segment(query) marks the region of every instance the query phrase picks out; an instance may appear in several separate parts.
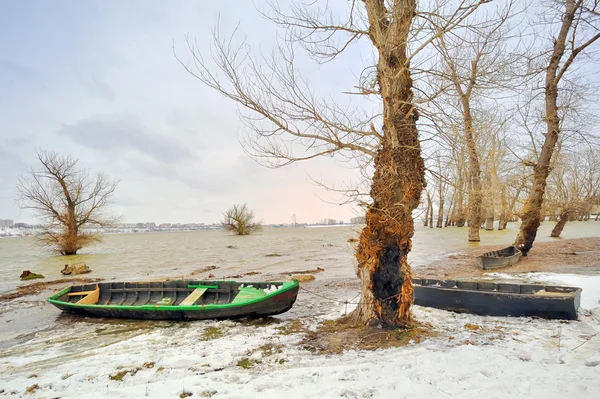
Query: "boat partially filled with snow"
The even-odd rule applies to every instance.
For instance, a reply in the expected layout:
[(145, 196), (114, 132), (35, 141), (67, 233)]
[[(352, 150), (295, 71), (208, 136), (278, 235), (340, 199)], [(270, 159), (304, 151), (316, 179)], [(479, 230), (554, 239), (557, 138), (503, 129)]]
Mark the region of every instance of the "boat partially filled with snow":
[(99, 283), (70, 286), (46, 299), (61, 310), (87, 316), (115, 318), (149, 319), (154, 320), (192, 320), (271, 316), (283, 313), (291, 309), (297, 297), (300, 284), (296, 280), (285, 282), (249, 282), (219, 281), (177, 280), (157, 282), (119, 282)]
[(579, 306), (582, 289), (577, 287), (556, 286), (535, 284), (520, 284), (484, 281), (466, 281), (423, 279), (413, 279), (414, 289), (414, 304), (427, 307), (431, 307), (461, 313), (471, 313), (479, 315), (539, 317), (549, 319), (559, 319), (576, 320)]

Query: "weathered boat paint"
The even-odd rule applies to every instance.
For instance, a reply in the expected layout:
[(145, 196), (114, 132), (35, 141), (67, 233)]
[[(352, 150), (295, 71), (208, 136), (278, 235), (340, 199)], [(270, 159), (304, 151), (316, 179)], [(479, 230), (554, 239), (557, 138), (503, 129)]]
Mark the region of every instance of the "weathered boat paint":
[[(179, 280), (163, 282), (119, 282), (78, 285), (65, 288), (46, 300), (63, 311), (87, 316), (98, 317), (164, 320), (192, 320), (271, 316), (283, 313), (291, 309), (296, 300), (299, 288), (299, 281), (277, 282), (251, 282)], [(82, 292), (86, 298), (89, 292), (93, 292), (96, 288), (100, 291), (96, 304), (79, 303), (77, 293)], [(202, 295), (194, 299), (193, 304), (180, 306), (198, 287), (208, 287)], [(271, 292), (264, 292), (274, 285), (280, 288)], [(236, 299), (240, 293), (243, 298)]]
[(414, 289), (414, 304), (427, 307), (431, 307), (461, 313), (470, 313), (479, 315), (500, 316), (512, 316), (537, 317), (549, 319), (558, 319), (577, 320), (577, 311), (580, 305), (581, 288), (530, 284), (519, 284), (488, 282), (422, 279), (413, 279)]

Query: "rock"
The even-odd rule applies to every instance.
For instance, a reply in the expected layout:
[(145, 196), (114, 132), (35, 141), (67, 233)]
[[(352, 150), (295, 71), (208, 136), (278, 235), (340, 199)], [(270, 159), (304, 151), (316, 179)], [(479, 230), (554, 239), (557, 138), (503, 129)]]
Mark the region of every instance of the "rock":
[(21, 273), (20, 278), (22, 280), (28, 280), (40, 278), (45, 278), (45, 276), (41, 274), (30, 272), (32, 271), (26, 270)]
[(91, 271), (87, 266), (85, 263), (75, 263), (70, 265), (66, 264), (65, 263), (65, 267), (60, 272), (64, 275), (70, 275), (83, 274), (90, 273)]

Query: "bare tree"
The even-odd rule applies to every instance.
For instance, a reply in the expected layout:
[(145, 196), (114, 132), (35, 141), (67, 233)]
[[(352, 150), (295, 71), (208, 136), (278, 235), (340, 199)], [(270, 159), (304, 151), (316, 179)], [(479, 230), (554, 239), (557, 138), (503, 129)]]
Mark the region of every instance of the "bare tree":
[(29, 176), (19, 178), (17, 185), (18, 200), (22, 208), (34, 211), (44, 222), (44, 231), (38, 238), (43, 245), (50, 247), (62, 255), (74, 255), (82, 248), (92, 243), (102, 241), (100, 236), (86, 232), (84, 228), (96, 226), (102, 227), (111, 226), (117, 219), (105, 213), (109, 199), (116, 189), (118, 182), (111, 182), (102, 172), (92, 176), (89, 170), (78, 167), (78, 160), (69, 156), (65, 157), (51, 151), (39, 151), (37, 156), (42, 168), (30, 172)]
[(548, 206), (554, 213), (558, 215), (557, 222), (549, 236), (553, 237), (559, 237), (567, 222), (575, 218), (582, 220), (588, 215), (596, 199), (600, 194), (600, 158), (596, 152), (588, 147), (568, 154), (563, 154), (555, 164), (548, 178), (547, 201)]
[[(372, 164), (374, 171), (370, 192), (371, 200), (366, 213), (366, 225), (361, 234), (356, 254), (358, 263), (357, 274), (361, 280), (361, 300), (353, 316), (357, 322), (387, 326), (410, 326), (410, 308), (412, 301), (411, 271), (408, 262), (414, 231), (412, 212), (418, 205), (425, 184), (424, 167), (416, 123), (419, 116), (414, 98), (411, 65), (416, 55), (434, 39), (460, 24), (483, 3), (477, 0), (463, 0), (444, 17), (428, 38), (418, 29), (432, 13), (417, 12), (416, 1), (351, 0), (346, 15), (339, 17), (319, 4), (292, 6), (288, 12), (275, 5), (267, 16), (285, 30), (287, 40), (277, 47), (269, 60), (263, 63), (252, 57), (245, 45), (237, 46), (215, 34), (213, 58), (217, 68), (211, 68), (193, 43), (188, 41), (193, 64), (182, 63), (189, 72), (205, 84), (238, 103), (251, 114), (240, 114), (251, 133), (244, 146), (248, 153), (268, 166), (276, 167), (321, 156), (338, 156), (359, 164)], [(371, 44), (376, 60), (361, 73), (355, 94), (376, 97), (378, 106), (374, 108), (343, 106), (337, 102), (317, 96), (295, 68), (296, 48), (300, 45), (318, 62), (334, 61), (349, 45), (361, 40)], [(441, 1), (434, 12), (448, 11), (451, 2)], [(414, 22), (421, 17), (421, 24)]]
[[(505, 8), (501, 9), (494, 15), (481, 21), (468, 23), (463, 26), (452, 35), (441, 35), (433, 42), (441, 57), (441, 63), (434, 73), (448, 86), (446, 92), (454, 96), (458, 101), (457, 113), (461, 116), (458, 123), (461, 127), (468, 155), (468, 198), (467, 223), (469, 227), (468, 240), (478, 242), (480, 238), (479, 232), (483, 219), (483, 208), (484, 194), (480, 156), (477, 146), (478, 137), (476, 107), (478, 96), (505, 88), (512, 78), (506, 72), (511, 60), (506, 48), (506, 42), (510, 37), (509, 28), (506, 24), (513, 14), (512, 2), (508, 2)], [(446, 114), (448, 119), (453, 117), (446, 111), (448, 104), (441, 104), (442, 114)]]
[(538, 73), (545, 73), (545, 85), (544, 89), (545, 103), (545, 117), (546, 131), (543, 146), (534, 165), (533, 185), (526, 200), (522, 214), (522, 224), (514, 245), (522, 250), (522, 254), (526, 256), (532, 247), (540, 224), (542, 205), (552, 158), (560, 134), (561, 116), (559, 108), (559, 93), (564, 91), (565, 76), (578, 56), (583, 53), (600, 38), (600, 3), (596, 0), (565, 0), (554, 4), (555, 8), (552, 15), (556, 24), (560, 27), (557, 34), (550, 42), (549, 51), (545, 54), (547, 63)]
[(248, 235), (262, 230), (262, 223), (254, 221), (254, 212), (247, 208), (246, 204), (241, 205), (234, 205), (223, 214), (224, 218), (221, 224), (223, 228), (238, 235)]

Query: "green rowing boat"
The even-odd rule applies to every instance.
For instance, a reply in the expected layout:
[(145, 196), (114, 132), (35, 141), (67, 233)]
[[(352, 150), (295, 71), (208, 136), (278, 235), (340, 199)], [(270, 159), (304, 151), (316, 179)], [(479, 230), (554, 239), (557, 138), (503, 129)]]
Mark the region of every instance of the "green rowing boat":
[(300, 284), (296, 280), (285, 282), (245, 282), (221, 281), (178, 280), (159, 282), (113, 282), (70, 286), (51, 296), (46, 300), (63, 311), (94, 317), (142, 319), (159, 320), (192, 320), (271, 316), (283, 313), (291, 309), (297, 297)]

